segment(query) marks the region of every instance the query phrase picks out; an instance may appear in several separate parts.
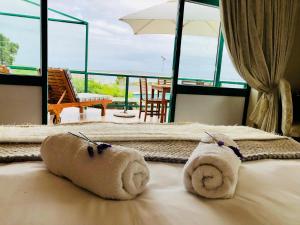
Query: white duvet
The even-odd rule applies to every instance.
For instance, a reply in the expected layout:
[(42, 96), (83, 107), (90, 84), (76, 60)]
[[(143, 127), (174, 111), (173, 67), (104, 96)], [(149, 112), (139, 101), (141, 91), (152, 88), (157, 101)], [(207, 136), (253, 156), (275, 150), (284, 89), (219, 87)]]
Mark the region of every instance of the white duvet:
[(238, 182), (235, 195), (232, 199), (212, 200), (199, 197), (189, 193), (184, 188), (181, 177), (183, 164), (149, 163), (151, 179), (144, 193), (133, 200), (124, 202), (108, 200), (104, 200), (89, 192), (76, 187), (68, 181), (57, 177), (47, 171), (42, 162), (31, 162), (7, 164), (0, 164), (0, 225), (7, 225), (93, 225), (190, 225), (300, 225), (300, 160), (263, 160), (243, 163), (240, 168)]

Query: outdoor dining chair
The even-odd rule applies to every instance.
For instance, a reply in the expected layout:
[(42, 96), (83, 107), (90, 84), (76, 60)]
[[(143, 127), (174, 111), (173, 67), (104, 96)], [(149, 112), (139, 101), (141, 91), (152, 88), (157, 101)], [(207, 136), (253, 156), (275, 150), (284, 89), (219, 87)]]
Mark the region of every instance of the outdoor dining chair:
[[(157, 115), (159, 119), (160, 115), (160, 109), (163, 102), (162, 99), (149, 97), (148, 89), (148, 85), (147, 78), (141, 78), (139, 79), (140, 89), (140, 95), (139, 114), (139, 118), (141, 118), (141, 113), (144, 112), (145, 114), (144, 118), (144, 122), (146, 122), (147, 116), (148, 115)], [(154, 103), (156, 106), (156, 110), (154, 110), (154, 106), (153, 108)], [(151, 107), (149, 110), (149, 106), (151, 106)]]
[[(158, 84), (161, 85), (170, 85), (171, 87), (172, 81), (171, 79), (158, 79)], [(162, 97), (160, 96), (161, 92), (159, 91), (157, 91), (157, 98), (158, 98)]]

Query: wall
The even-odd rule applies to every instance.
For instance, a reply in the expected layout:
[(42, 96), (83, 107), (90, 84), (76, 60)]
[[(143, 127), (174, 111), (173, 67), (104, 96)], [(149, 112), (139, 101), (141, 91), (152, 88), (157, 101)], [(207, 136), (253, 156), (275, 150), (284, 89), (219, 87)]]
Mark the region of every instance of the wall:
[(25, 124), (29, 123), (34, 124), (41, 124), (42, 118), (42, 97), (41, 87), (28, 86), (14, 85), (0, 85), (0, 124)]
[(175, 122), (198, 122), (207, 124), (218, 125), (229, 125), (242, 124), (242, 120), (244, 107), (244, 97), (221, 96), (203, 95), (194, 95), (178, 94), (176, 104)]

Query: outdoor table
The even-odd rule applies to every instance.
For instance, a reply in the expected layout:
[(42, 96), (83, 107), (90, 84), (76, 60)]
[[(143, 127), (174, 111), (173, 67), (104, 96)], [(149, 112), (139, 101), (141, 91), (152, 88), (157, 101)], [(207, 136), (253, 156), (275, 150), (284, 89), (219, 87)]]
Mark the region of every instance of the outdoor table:
[[(160, 122), (163, 123), (166, 119), (166, 112), (167, 104), (166, 93), (170, 93), (171, 89), (171, 85), (167, 84), (152, 84), (151, 89), (151, 98), (155, 98), (154, 97), (155, 90), (161, 92), (162, 92), (162, 100), (161, 115)], [(151, 112), (153, 112), (153, 105), (151, 105)]]

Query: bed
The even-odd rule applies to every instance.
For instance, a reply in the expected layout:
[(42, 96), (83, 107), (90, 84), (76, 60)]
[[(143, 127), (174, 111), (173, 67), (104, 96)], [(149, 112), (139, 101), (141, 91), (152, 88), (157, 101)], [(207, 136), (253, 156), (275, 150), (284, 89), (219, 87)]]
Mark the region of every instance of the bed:
[[(297, 150), (284, 150), (289, 145), (279, 145), (284, 154), (261, 154), (269, 156), (254, 158), (248, 158), (249, 162), (243, 162), (239, 174), (239, 180), (234, 198), (225, 200), (210, 200), (199, 197), (186, 192), (182, 184), (182, 172), (184, 155), (174, 155), (173, 160), (167, 154), (160, 158), (156, 155), (151, 155), (147, 150), (151, 178), (146, 190), (134, 200), (128, 201), (122, 201), (104, 200), (89, 192), (75, 186), (67, 180), (56, 177), (47, 171), (43, 162), (30, 160), (38, 160), (38, 156), (34, 152), (39, 139), (52, 132), (60, 132), (64, 130), (83, 130), (91, 136), (93, 132), (100, 133), (103, 139), (114, 141), (124, 140), (124, 144), (131, 137), (130, 144), (137, 141), (150, 142), (154, 140), (161, 142), (167, 137), (169, 141), (177, 135), (184, 134), (185, 138), (176, 141), (180, 142), (189, 141), (196, 141), (195, 130), (200, 129), (210, 130), (216, 128), (200, 125), (171, 125), (155, 127), (154, 125), (144, 125), (88, 124), (84, 127), (80, 125), (72, 126), (62, 126), (46, 128), (28, 126), (14, 127), (10, 126), (0, 127), (0, 141), (2, 145), (0, 152), (9, 145), (16, 153), (19, 148), (17, 144), (27, 145), (33, 151), (14, 161), (12, 152), (5, 154), (10, 154), (10, 163), (0, 163), (0, 225), (13, 224), (103, 224), (107, 225), (114, 224), (118, 225), (129, 224), (153, 224), (160, 225), (177, 224), (236, 225), (258, 225), (262, 224), (273, 225), (296, 225), (300, 224), (300, 162)], [(280, 138), (275, 141), (274, 136), (249, 128), (232, 127), (238, 129), (246, 129), (248, 134), (236, 135), (240, 132), (233, 132), (230, 136), (237, 136), (254, 140), (256, 131), (262, 139), (269, 142), (284, 141)], [(119, 130), (114, 133), (110, 129), (111, 125), (114, 131), (117, 125), (125, 128), (123, 133)], [(226, 131), (227, 127), (218, 127), (218, 130)], [(156, 135), (155, 130), (159, 130), (160, 135)], [(274, 158), (287, 158), (285, 159), (271, 159), (270, 155)], [(129, 127), (134, 126), (131, 133)], [(146, 131), (142, 134), (139, 129)], [(97, 130), (96, 126), (102, 128)], [(162, 137), (161, 141), (156, 139)]]

